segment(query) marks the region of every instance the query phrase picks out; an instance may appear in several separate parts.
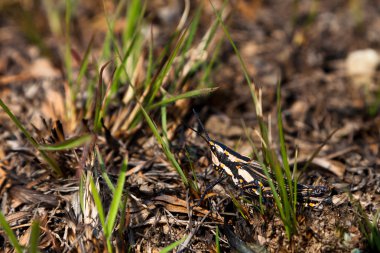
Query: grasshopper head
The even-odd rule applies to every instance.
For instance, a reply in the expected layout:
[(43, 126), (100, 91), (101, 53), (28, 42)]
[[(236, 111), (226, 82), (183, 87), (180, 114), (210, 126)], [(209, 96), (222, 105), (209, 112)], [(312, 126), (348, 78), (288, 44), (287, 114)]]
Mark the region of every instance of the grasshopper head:
[(194, 129), (191, 130), (195, 131), (202, 139), (206, 140), (205, 141), (208, 145), (211, 152), (212, 160), (214, 166), (219, 167), (220, 163), (220, 160), (223, 154), (223, 149), (219, 143), (211, 139), (210, 138), (204, 126), (195, 110), (193, 110), (194, 113), (196, 117), (202, 132), (204, 133), (204, 135), (200, 134), (202, 133)]

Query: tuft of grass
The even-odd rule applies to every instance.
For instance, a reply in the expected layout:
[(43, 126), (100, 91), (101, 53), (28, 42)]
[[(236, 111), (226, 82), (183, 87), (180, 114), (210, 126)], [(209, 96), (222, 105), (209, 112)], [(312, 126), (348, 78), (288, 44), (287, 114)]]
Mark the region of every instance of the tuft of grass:
[[(249, 140), (256, 156), (262, 166), (268, 180), (275, 202), (276, 207), (284, 226), (288, 238), (291, 238), (297, 231), (297, 224), (295, 208), (295, 204), (293, 204), (293, 200), (296, 199), (296, 186), (292, 188), (293, 184), (287, 156), (281, 118), (280, 94), (279, 93), (280, 89), (278, 84), (277, 110), (278, 130), (280, 138), (281, 155), (284, 164), (282, 166), (277, 157), (275, 152), (271, 147), (270, 138), (267, 124), (265, 123), (262, 111), (262, 103), (261, 98), (257, 96), (256, 86), (254, 81), (251, 81), (246, 65), (225, 24), (222, 18), (221, 11), (216, 10), (211, 1), (210, 2), (218, 21), (238, 58), (241, 67), (246, 81), (249, 88), (255, 109), (259, 124), (263, 155), (261, 156), (251, 140)], [(271, 178), (270, 172), (274, 174), (275, 178)]]

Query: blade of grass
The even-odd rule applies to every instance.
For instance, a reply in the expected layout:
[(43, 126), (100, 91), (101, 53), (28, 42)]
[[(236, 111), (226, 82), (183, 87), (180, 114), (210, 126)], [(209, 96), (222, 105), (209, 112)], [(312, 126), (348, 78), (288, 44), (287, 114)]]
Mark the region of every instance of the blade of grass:
[[(293, 209), (296, 214), (296, 207), (298, 195), (297, 193), (298, 187), (297, 189), (298, 182), (298, 178), (294, 177), (293, 182), (294, 180), (293, 187), (293, 193), (296, 193), (292, 196), (294, 196), (293, 205)], [(294, 158), (293, 171), (293, 175), (297, 175), (297, 164), (298, 154), (298, 150), (296, 147), (295, 152)]]
[[(251, 94), (256, 111), (257, 116), (261, 115), (260, 111), (261, 111), (257, 97), (255, 89), (256, 89), (255, 85), (255, 81), (252, 82), (250, 77), (248, 73), (248, 70), (244, 61), (227, 28), (224, 23), (223, 19), (219, 11), (217, 11), (211, 0), (209, 0), (210, 3), (216, 16), (218, 21), (231, 45), (235, 53), (238, 58), (240, 65), (242, 68), (244, 75), (245, 78)], [(224, 1), (224, 3), (222, 8), (222, 12), (223, 10), (227, 2), (228, 1)]]
[(79, 192), (79, 200), (82, 213), (85, 213), (85, 206), (84, 199), (84, 195), (85, 189), (84, 191), (85, 185), (85, 177), (83, 176), (80, 177)]
[(129, 195), (125, 194), (124, 198), (121, 204), (120, 211), (120, 216), (119, 229), (118, 234), (120, 239), (123, 238), (123, 234), (126, 229), (127, 229), (128, 223), (126, 227), (126, 221), (127, 211), (126, 213), (127, 205), (128, 196)]
[(285, 138), (283, 128), (282, 118), (281, 101), (281, 93), (280, 82), (278, 82), (277, 89), (277, 117), (278, 131), (280, 143), (280, 148), (281, 152), (282, 162), (286, 177), (288, 182), (287, 183), (289, 187), (290, 191), (290, 196), (293, 196), (293, 191), (291, 187), (292, 185), (292, 177), (290, 172), (290, 168), (288, 160), (287, 150), (285, 144)]
[(132, 38), (126, 51), (123, 56), (119, 55), (119, 56), (121, 63), (116, 69), (114, 79), (112, 83), (112, 89), (111, 87), (112, 94), (116, 92), (118, 89), (118, 82), (119, 84), (121, 77), (122, 79), (122, 74), (125, 74), (126, 77), (129, 82), (130, 78), (127, 71), (126, 72), (126, 67), (127, 61), (135, 49), (135, 46), (138, 39), (139, 38), (138, 33), (137, 31)]
[[(167, 134), (167, 113), (166, 106), (162, 106), (160, 109), (161, 113), (161, 121), (162, 133), (163, 139), (165, 142), (167, 146), (169, 142)], [(165, 96), (162, 98), (165, 99)]]
[(236, 199), (232, 193), (229, 193), (229, 194), (231, 197), (232, 201), (234, 205), (245, 220), (248, 220), (248, 213), (246, 213), (246, 211), (243, 207), (241, 203)]
[(84, 135), (71, 138), (59, 143), (51, 144), (39, 144), (39, 150), (52, 151), (56, 151), (67, 150), (79, 147), (87, 143), (91, 140), (92, 136), (91, 134), (86, 134)]
[(183, 238), (167, 246), (161, 250), (160, 249), (160, 253), (166, 253), (171, 252), (186, 239), (186, 238), (187, 237)]
[(103, 88), (103, 73), (105, 69), (112, 61), (108, 61), (101, 67), (98, 81), (98, 85), (95, 96), (94, 121), (94, 129), (93, 127), (94, 132), (98, 132), (101, 128), (101, 110), (104, 93)]
[(73, 101), (75, 101), (75, 97), (76, 95), (74, 89), (73, 91), (72, 82), (72, 65), (71, 44), (71, 35), (70, 33), (71, 29), (70, 23), (72, 12), (72, 1), (68, 0), (66, 0), (65, 17), (65, 56), (64, 58), (65, 68), (67, 72), (67, 77), (70, 88), (71, 88)]
[[(39, 145), (37, 142), (31, 135), (24, 127), (20, 121), (18, 119), (3, 102), (0, 98), (0, 105), (7, 114), (25, 136), (30, 144), (35, 148), (38, 150), (39, 149)], [(57, 175), (60, 178), (63, 174), (57, 162), (44, 151), (40, 149), (40, 152), (43, 158)]]
[(216, 228), (215, 240), (216, 248), (216, 252), (219, 253), (221, 252), (219, 238), (219, 228), (217, 225)]
[(106, 220), (102, 203), (99, 193), (92, 176), (93, 175), (89, 174), (88, 175), (90, 182), (90, 187), (92, 195), (98, 214), (102, 227), (103, 230), (106, 243), (108, 252), (112, 253), (112, 250), (111, 241), (109, 240), (110, 236), (108, 233), (107, 227)]
[(154, 109), (158, 107), (164, 106), (168, 104), (173, 103), (179, 100), (184, 99), (188, 99), (193, 98), (199, 96), (205, 95), (209, 93), (211, 93), (218, 89), (218, 87), (214, 87), (216, 88), (209, 88), (194, 90), (187, 92), (183, 93), (179, 95), (164, 99), (161, 101), (157, 103), (155, 103), (147, 107), (147, 111)]
[(114, 227), (117, 214), (121, 201), (126, 175), (128, 163), (128, 158), (126, 157), (123, 162), (118, 179), (116, 188), (114, 192), (107, 219), (106, 223), (106, 227), (107, 233), (109, 237), (108, 239), (110, 239)]
[(188, 180), (185, 175), (170, 149), (169, 146), (163, 139), (159, 133), (156, 125), (152, 120), (143, 107), (140, 103), (138, 103), (143, 114), (156, 139), (161, 146), (166, 156), (176, 170), (177, 172), (180, 176), (182, 181), (187, 188), (188, 185)]
[(190, 157), (190, 155), (185, 145), (185, 155), (190, 165), (190, 166), (192, 173), (193, 179), (191, 180), (189, 180), (189, 184), (192, 189), (199, 195), (198, 197), (200, 197), (200, 190), (197, 181), (198, 183), (197, 175), (196, 177), (196, 172), (194, 168), (193, 162)]
[(40, 233), (39, 222), (37, 221), (33, 221), (32, 226), (31, 233), (28, 245), (29, 245), (29, 249), (28, 252), (31, 253), (36, 253), (40, 251), (38, 251), (39, 239)]
[(121, 11), (122, 11), (125, 6), (124, 5), (128, 2), (124, 1), (119, 1), (119, 2), (114, 13), (114, 14), (110, 20), (108, 13), (107, 15), (106, 10), (105, 2), (103, 0), (104, 14), (106, 18), (107, 27), (107, 31), (103, 45), (102, 55), (102, 59), (106, 59), (109, 60), (111, 56), (111, 48), (114, 47), (113, 50), (118, 50), (118, 46), (117, 42), (115, 38), (114, 39), (115, 35), (114, 29), (116, 21), (120, 16)]
[(106, 183), (108, 187), (112, 192), (113, 194), (115, 191), (115, 187), (111, 181), (107, 173), (106, 172), (105, 165), (102, 156), (100, 152), (99, 147), (96, 147), (96, 155), (102, 172), (102, 176)]
[(144, 83), (144, 85), (143, 85), (145, 88), (148, 87), (152, 80), (153, 71), (155, 64), (153, 61), (153, 51), (154, 47), (153, 38), (153, 30), (151, 26), (150, 32), (151, 31), (150, 35), (151, 35), (150, 37), (148, 49), (149, 49), (148, 54), (148, 60), (146, 72)]
[(148, 106), (151, 105), (156, 96), (158, 91), (162, 84), (165, 77), (168, 73), (171, 68), (175, 58), (180, 50), (186, 37), (187, 27), (186, 29), (180, 33), (180, 34), (175, 47), (173, 51), (170, 53), (169, 57), (160, 71), (152, 86), (152, 92), (148, 101)]
[(92, 48), (94, 40), (94, 35), (92, 35), (89, 43), (87, 46), (83, 59), (82, 59), (79, 71), (79, 74), (76, 80), (76, 85), (79, 86), (80, 82), (87, 71), (88, 64), (89, 62), (89, 58)]
[(133, 1), (128, 4), (126, 19), (125, 20), (125, 28), (123, 34), (122, 33), (123, 39), (123, 44), (126, 45), (131, 38), (135, 32), (137, 30), (141, 30), (142, 29), (137, 29), (138, 25), (141, 15), (143, 15), (141, 1), (139, 0), (131, 0)]
[[(104, 230), (106, 227), (106, 221), (104, 213), (104, 211), (99, 193), (94, 181), (93, 177), (89, 174), (88, 176), (89, 176), (91, 192), (93, 197), (94, 202), (98, 212), (99, 218), (103, 228)], [(106, 236), (107, 238), (107, 235)]]
[(12, 245), (17, 253), (21, 253), (23, 252), (22, 248), (17, 239), (16, 236), (9, 225), (4, 216), (2, 212), (0, 210), (0, 224), (2, 228), (2, 229)]
[(208, 85), (206, 86), (210, 87), (210, 85), (208, 81), (213, 68), (214, 68), (215, 63), (217, 62), (221, 47), (223, 41), (221, 40), (219, 40), (213, 52), (211, 59), (202, 72), (203, 73), (201, 79), (200, 83), (205, 84), (207, 83)]

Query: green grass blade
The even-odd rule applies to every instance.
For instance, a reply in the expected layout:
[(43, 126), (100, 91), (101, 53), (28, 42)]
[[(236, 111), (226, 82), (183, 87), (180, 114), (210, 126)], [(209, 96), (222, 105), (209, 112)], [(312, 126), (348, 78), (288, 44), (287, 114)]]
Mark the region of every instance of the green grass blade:
[(151, 105), (157, 94), (162, 84), (164, 79), (167, 75), (173, 64), (174, 60), (181, 48), (186, 37), (186, 33), (186, 29), (180, 33), (180, 34), (175, 47), (173, 51), (171, 52), (169, 57), (166, 62), (165, 62), (163, 67), (160, 71), (157, 78), (154, 81), (152, 89), (152, 92), (148, 101), (148, 106)]
[(125, 193), (124, 198), (121, 204), (120, 211), (120, 216), (119, 229), (118, 233), (120, 238), (122, 238), (126, 227), (125, 225), (126, 221), (126, 219), (127, 211), (126, 213), (127, 205), (128, 195), (126, 194)]
[[(167, 146), (169, 142), (167, 134), (167, 113), (166, 106), (163, 106), (160, 108), (161, 112), (161, 121), (162, 133), (163, 139), (165, 142)], [(162, 98), (165, 99), (165, 98), (166, 97)]]
[[(18, 119), (3, 102), (0, 98), (0, 105), (7, 114), (25, 136), (30, 144), (37, 149), (39, 148), (39, 145), (31, 135), (24, 127), (20, 121)], [(45, 151), (41, 150), (40, 152), (45, 161), (47, 162), (56, 174), (57, 174), (60, 178), (63, 174), (57, 162), (46, 153)]]
[[(149, 49), (148, 53), (148, 57), (146, 73), (144, 83), (144, 87), (146, 88), (150, 84), (152, 80), (153, 70), (155, 65), (153, 59), (153, 53), (154, 45), (152, 40), (154, 39), (152, 37), (149, 41), (149, 45), (148, 49)], [(153, 37), (152, 33), (151, 36)]]
[(243, 219), (248, 220), (247, 214), (246, 214), (242, 205), (241, 202), (236, 199), (233, 194), (229, 194), (231, 197), (231, 199), (234, 205), (243, 218)]
[(106, 221), (103, 208), (101, 199), (98, 191), (95, 184), (93, 177), (90, 175), (89, 174), (90, 186), (94, 202), (98, 212), (100, 221), (104, 230), (105, 230), (106, 226)]
[(128, 163), (128, 158), (126, 157), (123, 162), (118, 179), (116, 188), (113, 195), (112, 201), (110, 207), (106, 224), (107, 233), (109, 237), (109, 239), (111, 235), (114, 227), (117, 214), (121, 201), (126, 175)]
[(102, 176), (106, 183), (109, 188), (112, 191), (113, 195), (115, 191), (115, 187), (111, 181), (106, 171), (104, 162), (102, 156), (98, 147), (96, 147), (96, 155), (102, 172)]
[(17, 253), (21, 253), (23, 252), (22, 248), (17, 239), (16, 236), (9, 225), (4, 216), (1, 211), (0, 214), (0, 224), (2, 229)]
[(182, 238), (182, 239), (175, 242), (167, 246), (161, 250), (160, 249), (160, 253), (166, 253), (171, 252), (187, 238), (185, 237), (186, 238)]
[(106, 12), (104, 15), (106, 18), (107, 27), (107, 31), (104, 42), (103, 46), (102, 55), (102, 59), (104, 59), (109, 60), (111, 56), (111, 51), (112, 47), (114, 47), (113, 49), (117, 51), (118, 51), (118, 47), (117, 42), (115, 38), (115, 35), (114, 30), (116, 21), (120, 16), (121, 11), (125, 8), (126, 1), (119, 1), (118, 6), (117, 4), (116, 10), (112, 16), (111, 21), (108, 17), (108, 15)]
[[(238, 59), (243, 71), (246, 81), (251, 93), (255, 107), (257, 115), (261, 115), (260, 111), (261, 111), (257, 97), (255, 89), (255, 82), (252, 82), (250, 76), (249, 78), (248, 70), (244, 61), (239, 51), (230, 34), (226, 26), (225, 25), (220, 13), (222, 12), (217, 11), (211, 0), (210, 1), (210, 3), (216, 16), (218, 21), (231, 45)], [(225, 1), (224, 4), (225, 5), (227, 1)], [(224, 10), (224, 5), (223, 8)]]
[(289, 165), (287, 151), (285, 143), (285, 138), (283, 128), (282, 118), (281, 101), (281, 95), (280, 82), (278, 82), (277, 89), (277, 115), (278, 131), (280, 143), (280, 147), (283, 166), (288, 183), (288, 184), (290, 191), (290, 196), (293, 196), (293, 191), (291, 187), (292, 185), (292, 178)]
[(211, 93), (218, 89), (218, 87), (214, 88), (209, 88), (194, 90), (187, 92), (184, 93), (179, 95), (164, 99), (161, 101), (157, 103), (153, 104), (147, 108), (147, 110), (151, 110), (158, 107), (164, 106), (182, 99), (188, 99), (193, 98), (199, 96), (205, 95), (209, 93)]
[[(121, 62), (116, 69), (113, 78), (111, 86), (111, 91), (108, 97), (106, 99), (105, 106), (106, 107), (102, 110), (105, 111), (108, 105), (111, 96), (118, 90), (119, 84), (122, 80), (124, 76), (122, 75), (124, 74), (127, 80), (127, 82), (130, 82), (130, 78), (126, 69), (126, 67), (127, 61), (135, 49), (137, 47), (135, 46), (138, 39), (138, 33), (136, 32), (134, 36), (131, 39), (129, 46), (124, 54), (125, 55), (119, 55), (120, 60)], [(119, 52), (116, 53), (119, 54)]]
[(215, 241), (216, 247), (216, 252), (219, 253), (221, 252), (220, 246), (219, 235), (219, 228), (217, 225), (216, 227)]
[(194, 168), (193, 162), (190, 157), (190, 155), (185, 145), (185, 155), (189, 163), (192, 173), (192, 180), (189, 180), (189, 184), (192, 189), (199, 194), (200, 194), (200, 190), (198, 185), (197, 183), (198, 181), (195, 169)]
[(188, 184), (188, 180), (185, 175), (170, 149), (168, 144), (164, 141), (158, 131), (156, 124), (154, 123), (141, 104), (139, 104), (142, 112), (146, 120), (154, 135), (158, 142), (161, 146), (166, 156), (176, 170), (177, 172), (180, 176), (182, 181), (187, 188)]
[(123, 33), (123, 42), (125, 46), (131, 38), (135, 32), (135, 31), (139, 30), (140, 31), (142, 29), (138, 29), (138, 24), (141, 17), (143, 16), (144, 12), (142, 12), (142, 9), (141, 0), (132, 0), (128, 5), (126, 19), (125, 25), (125, 29)]
[(202, 72), (202, 74), (203, 72), (200, 83), (202, 84), (205, 83), (209, 84), (206, 86), (210, 87), (209, 81), (208, 81), (209, 79), (215, 64), (219, 59), (218, 58), (223, 40), (219, 40), (214, 50), (213, 51), (211, 59)]
[(37, 221), (33, 221), (32, 226), (31, 233), (29, 241), (29, 248), (28, 252), (31, 253), (35, 253), (39, 252), (38, 248), (39, 242), (40, 230), (39, 226), (39, 222)]
[[(294, 196), (293, 203), (293, 210), (295, 214), (296, 212), (297, 199), (298, 197), (297, 192), (298, 188), (297, 187), (298, 181), (298, 177), (293, 177), (293, 194), (294, 192), (293, 198)], [(297, 167), (298, 151), (296, 147), (294, 159), (293, 171), (293, 175), (297, 175)]]
[(39, 144), (39, 150), (52, 151), (56, 151), (67, 150), (79, 147), (87, 143), (91, 140), (92, 136), (91, 134), (86, 134), (84, 135), (71, 138), (59, 143), (51, 144)]
[(87, 71), (88, 64), (89, 62), (89, 58), (92, 48), (94, 40), (94, 34), (91, 38), (89, 43), (86, 49), (83, 59), (82, 59), (79, 71), (79, 74), (76, 80), (76, 83), (78, 87), (80, 84), (80, 82)]
[(85, 213), (85, 209), (84, 196), (85, 188), (84, 190), (85, 182), (85, 178), (84, 173), (82, 173), (80, 178), (79, 191), (79, 197), (80, 205), (82, 213)]
[[(67, 73), (67, 77), (69, 85), (72, 88), (72, 81), (73, 77), (72, 70), (73, 72), (72, 65), (71, 44), (71, 29), (70, 23), (72, 12), (72, 1), (70, 0), (66, 0), (65, 17), (65, 54), (64, 58), (65, 68)], [(76, 95), (73, 89), (72, 90), (71, 88), (72, 94), (72, 98), (75, 100)]]

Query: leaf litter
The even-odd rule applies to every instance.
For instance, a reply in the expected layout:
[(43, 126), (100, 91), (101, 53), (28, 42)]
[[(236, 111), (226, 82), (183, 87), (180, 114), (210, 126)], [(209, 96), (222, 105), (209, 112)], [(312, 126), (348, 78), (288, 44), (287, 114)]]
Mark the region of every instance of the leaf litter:
[[(110, 207), (112, 191), (102, 173), (106, 172), (114, 186), (124, 158), (130, 157), (126, 176), (124, 224), (119, 216), (114, 232), (113, 246), (123, 252), (130, 246), (136, 252), (158, 251), (176, 241), (187, 238), (179, 249), (191, 251), (215, 251), (215, 229), (220, 226), (222, 233), (220, 243), (223, 250), (231, 251), (233, 237), (230, 232), (253, 249), (258, 245), (267, 251), (325, 252), (329, 251), (344, 252), (355, 249), (371, 250), (362, 228), (361, 219), (365, 214), (379, 228), (375, 215), (380, 206), (379, 141), (379, 109), (371, 112), (371, 107), (378, 105), (366, 88), (373, 90), (380, 77), (378, 69), (372, 72), (367, 84), (356, 85), (343, 65), (347, 55), (356, 48), (371, 47), (379, 52), (380, 38), (371, 32), (379, 21), (371, 2), (366, 3), (360, 8), (368, 14), (355, 22), (355, 10), (348, 5), (336, 12), (335, 3), (320, 3), (314, 10), (307, 2), (298, 3), (291, 14), (291, 1), (283, 1), (277, 5), (256, 1), (251, 5), (239, 0), (239, 5), (231, 7), (228, 23), (232, 35), (247, 62), (249, 74), (260, 80), (265, 115), (275, 116), (276, 83), (281, 74), (282, 86), (282, 101), (285, 135), (290, 158), (298, 151), (297, 164), (299, 169), (334, 129), (339, 129), (321, 150), (306, 170), (301, 172), (300, 182), (310, 184), (324, 183), (333, 186), (338, 193), (332, 199), (333, 204), (320, 210), (301, 209), (298, 215), (298, 233), (290, 240), (286, 238), (282, 222), (269, 205), (264, 214), (260, 213), (257, 201), (243, 204), (241, 214), (231, 203), (231, 196), (238, 197), (238, 191), (227, 180), (208, 194), (204, 205), (196, 206), (194, 201), (217, 174), (212, 171), (207, 148), (187, 126), (193, 126), (192, 108), (197, 108), (211, 135), (248, 156), (251, 152), (240, 121), (254, 129), (258, 127), (248, 88), (241, 83), (245, 81), (236, 58), (227, 42), (220, 45), (222, 60), (215, 65), (211, 80), (219, 88), (207, 96), (177, 101), (166, 106), (167, 127), (165, 141), (170, 141), (170, 148), (188, 178), (194, 180), (196, 187), (185, 188), (180, 177), (169, 161), (145, 121), (135, 122), (135, 117), (141, 117), (138, 103), (147, 101), (150, 90), (130, 84), (121, 87), (111, 102), (103, 119), (101, 132), (93, 133), (93, 110), (84, 111), (86, 93), (82, 89), (72, 111), (66, 110), (72, 95), (66, 78), (56, 74), (65, 72), (62, 66), (62, 58), (52, 43), (64, 43), (52, 34), (41, 37), (52, 55), (43, 55), (44, 46), (34, 44), (24, 36), (25, 25), (9, 17), (0, 21), (9, 33), (1, 39), (0, 78), (0, 97), (40, 144), (55, 144), (88, 132), (95, 136), (90, 143), (67, 150), (53, 151), (49, 153), (58, 163), (65, 177), (57, 178), (42, 159), (38, 151), (32, 148), (4, 112), (0, 110), (0, 184), (2, 212), (15, 233), (21, 245), (27, 245), (31, 232), (32, 221), (38, 220), (40, 228), (39, 250), (97, 252), (107, 248), (89, 180), (83, 183), (85, 193), (81, 193), (78, 175), (91, 175), (94, 179), (106, 213)], [(200, 80), (202, 70), (195, 67), (194, 63), (210, 59), (212, 51), (201, 52), (195, 46), (187, 55), (182, 76), (178, 79), (174, 70), (168, 72), (158, 92), (156, 103), (167, 97), (191, 91)], [(157, 57), (176, 26), (171, 20), (180, 20), (181, 5), (160, 6), (156, 0), (146, 5), (146, 12), (154, 27), (154, 53)], [(101, 15), (102, 9), (82, 5), (84, 13), (76, 33), (83, 31), (83, 41), (92, 36), (85, 27), (97, 27), (103, 34), (107, 32), (106, 22), (91, 18), (90, 11)], [(110, 63), (100, 77), (105, 94), (114, 74), (114, 63)], [(141, 83), (147, 73), (142, 66), (147, 63), (148, 47), (134, 76), (135, 83)], [(205, 2), (201, 23), (210, 24), (214, 15), (210, 6)], [(94, 61), (85, 78), (88, 82), (98, 74), (102, 65), (95, 67)], [(157, 124), (163, 119), (159, 108), (147, 111)], [(0, 8), (29, 12), (28, 6), (5, 5)], [(93, 55), (100, 54), (99, 38), (95, 37)], [(1, 248), (9, 252), (12, 246), (3, 238)], [(114, 32), (121, 34), (123, 25), (121, 18)], [(271, 124), (273, 139), (277, 138), (273, 118)], [(83, 49), (85, 44), (77, 39), (75, 47)], [(355, 207), (355, 200), (361, 204), (364, 214)], [(101, 155), (105, 164), (100, 163), (96, 148)], [(197, 6), (191, 6), (191, 14), (195, 12)], [(168, 84), (178, 82), (174, 89)], [(138, 90), (142, 91), (139, 98), (135, 97)], [(47, 31), (47, 26), (37, 28)], [(7, 238), (1, 230), (0, 237)], [(179, 57), (175, 64), (181, 65)], [(80, 55), (85, 51), (75, 50)]]

